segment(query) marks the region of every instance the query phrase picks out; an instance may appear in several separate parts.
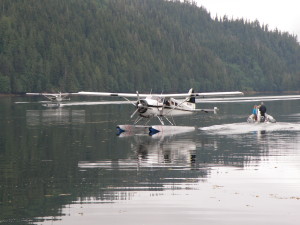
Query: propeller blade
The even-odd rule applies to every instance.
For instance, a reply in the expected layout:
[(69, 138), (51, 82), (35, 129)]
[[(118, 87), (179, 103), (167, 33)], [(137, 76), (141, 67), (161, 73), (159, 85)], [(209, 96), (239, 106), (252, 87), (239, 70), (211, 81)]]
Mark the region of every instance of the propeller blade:
[(130, 117), (130, 118), (134, 118), (132, 117), (138, 112), (139, 108), (137, 108), (132, 114)]
[(137, 100), (140, 105), (140, 98), (139, 93), (140, 92), (136, 91), (137, 95)]

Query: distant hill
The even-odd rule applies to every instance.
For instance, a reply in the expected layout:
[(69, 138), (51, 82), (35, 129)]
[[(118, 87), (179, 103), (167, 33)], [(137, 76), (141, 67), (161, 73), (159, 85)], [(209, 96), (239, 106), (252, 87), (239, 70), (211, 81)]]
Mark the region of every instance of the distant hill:
[(8, 93), (52, 91), (77, 91), (81, 90), (104, 91), (151, 91), (163, 92), (187, 91), (191, 86), (198, 91), (223, 91), (227, 90), (260, 91), (285, 91), (300, 90), (300, 46), (295, 36), (275, 30), (269, 30), (267, 25), (261, 25), (258, 21), (250, 22), (243, 20), (230, 20), (226, 18), (211, 18), (207, 10), (187, 2), (154, 0), (3, 0), (0, 3), (0, 92)]

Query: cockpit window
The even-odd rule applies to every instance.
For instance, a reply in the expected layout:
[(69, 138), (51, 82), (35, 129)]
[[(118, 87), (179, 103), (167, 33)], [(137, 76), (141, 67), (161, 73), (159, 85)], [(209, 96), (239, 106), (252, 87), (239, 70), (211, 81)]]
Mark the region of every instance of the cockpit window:
[(148, 96), (147, 98), (154, 100), (155, 100), (159, 103), (163, 103), (163, 98), (158, 96)]

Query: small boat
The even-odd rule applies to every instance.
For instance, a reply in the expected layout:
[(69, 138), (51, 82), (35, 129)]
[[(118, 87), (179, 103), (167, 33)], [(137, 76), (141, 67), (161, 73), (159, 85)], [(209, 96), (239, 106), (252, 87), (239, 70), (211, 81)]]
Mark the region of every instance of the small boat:
[(262, 115), (258, 114), (257, 117), (253, 114), (252, 114), (247, 118), (247, 122), (250, 123), (276, 123), (276, 121), (273, 116), (269, 115), (270, 114), (265, 113), (265, 116), (260, 116)]

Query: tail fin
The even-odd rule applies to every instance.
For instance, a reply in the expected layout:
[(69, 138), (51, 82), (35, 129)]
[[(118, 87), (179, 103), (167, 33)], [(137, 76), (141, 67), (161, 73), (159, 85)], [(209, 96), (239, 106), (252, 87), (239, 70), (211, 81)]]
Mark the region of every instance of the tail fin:
[(188, 98), (190, 99), (186, 102), (195, 103), (195, 99), (194, 95), (193, 98), (191, 95), (194, 93), (194, 89), (192, 88), (191, 88), (188, 93), (190, 95), (191, 97)]

